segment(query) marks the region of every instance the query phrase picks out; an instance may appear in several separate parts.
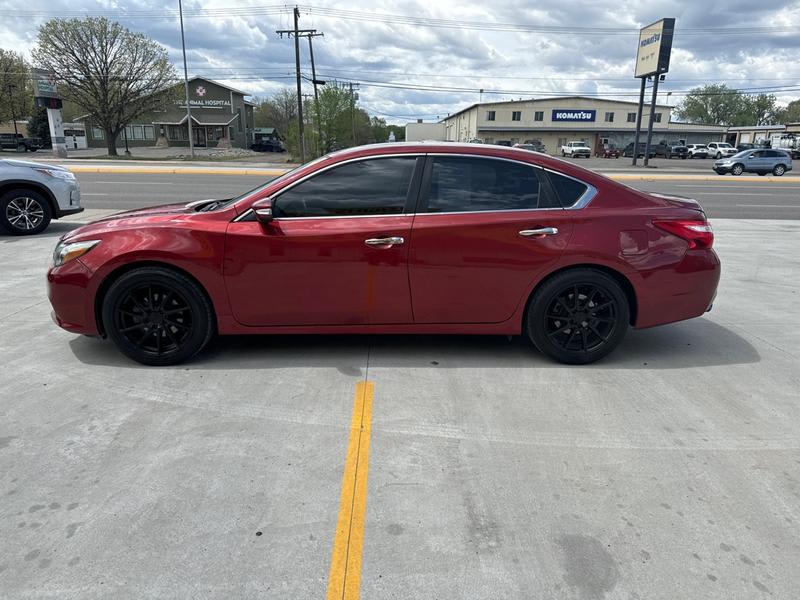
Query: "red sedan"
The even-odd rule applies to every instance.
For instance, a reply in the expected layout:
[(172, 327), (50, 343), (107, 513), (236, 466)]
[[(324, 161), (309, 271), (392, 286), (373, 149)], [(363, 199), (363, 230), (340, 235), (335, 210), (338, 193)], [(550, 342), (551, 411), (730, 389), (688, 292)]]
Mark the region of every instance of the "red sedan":
[(59, 240), (47, 278), (55, 322), (70, 332), (110, 337), (124, 354), (144, 364), (165, 365), (185, 361), (201, 350), (214, 334), (325, 333), (441, 333), (527, 335), (542, 353), (564, 363), (589, 363), (609, 354), (620, 342), (629, 326), (644, 328), (699, 316), (710, 309), (718, 283), (721, 263), (712, 248), (713, 234), (702, 208), (692, 200), (637, 191), (565, 161), (518, 149), (474, 144), (377, 144), (338, 152), (302, 166), (242, 196), (227, 200), (178, 204), (121, 213), (77, 229)]

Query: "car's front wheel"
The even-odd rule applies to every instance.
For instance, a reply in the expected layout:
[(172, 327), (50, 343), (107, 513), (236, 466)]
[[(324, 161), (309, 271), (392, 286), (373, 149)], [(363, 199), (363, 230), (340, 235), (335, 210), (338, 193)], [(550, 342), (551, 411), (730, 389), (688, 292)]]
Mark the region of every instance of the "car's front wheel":
[(773, 170), (773, 174), (776, 176), (783, 176), (786, 170), (785, 166), (783, 165), (776, 165)]
[(544, 354), (560, 362), (571, 364), (588, 364), (603, 358), (615, 349), (622, 340), (627, 330), (630, 316), (627, 298), (620, 286), (612, 277), (598, 270), (587, 268), (571, 269), (544, 282), (535, 293), (529, 305), (527, 316), (527, 332), (534, 345)]
[(214, 317), (211, 304), (202, 289), (193, 281), (184, 275), (166, 268), (156, 267), (143, 267), (125, 273), (111, 285), (104, 299), (102, 307), (102, 319), (106, 332), (123, 354), (142, 364), (158, 366), (173, 365), (189, 359), (199, 352), (210, 340), (214, 331)]
[(0, 225), (12, 235), (33, 235), (44, 231), (50, 223), (52, 216), (50, 206), (43, 196), (37, 192), (23, 189), (24, 190), (11, 190), (0, 197)]
[(741, 164), (737, 164), (732, 167), (731, 172), (733, 175), (737, 176), (742, 175), (742, 174), (744, 170), (744, 166)]

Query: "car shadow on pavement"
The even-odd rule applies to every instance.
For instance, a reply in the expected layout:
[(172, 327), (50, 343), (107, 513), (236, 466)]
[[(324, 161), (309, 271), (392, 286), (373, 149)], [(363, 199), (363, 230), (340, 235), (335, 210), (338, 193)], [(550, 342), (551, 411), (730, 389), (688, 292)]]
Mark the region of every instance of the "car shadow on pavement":
[(34, 235), (11, 235), (0, 227), (0, 243), (7, 243), (24, 241), (29, 240), (36, 240), (46, 238), (58, 238), (68, 232), (84, 225), (84, 223), (78, 222), (52, 222), (44, 232)]
[[(224, 336), (216, 338), (202, 353), (186, 364), (165, 368), (189, 370), (220, 370), (298, 368), (335, 368), (345, 375), (362, 375), (369, 354), (369, 368), (499, 368), (672, 369), (757, 363), (762, 359), (756, 349), (740, 335), (706, 318), (698, 319), (646, 330), (631, 330), (617, 351), (597, 363), (579, 367), (558, 364), (540, 354), (526, 338), (497, 336), (415, 335), (294, 335)], [(76, 358), (85, 364), (112, 366), (122, 368), (147, 368), (122, 356), (110, 341), (80, 336), (70, 341), (69, 345)]]

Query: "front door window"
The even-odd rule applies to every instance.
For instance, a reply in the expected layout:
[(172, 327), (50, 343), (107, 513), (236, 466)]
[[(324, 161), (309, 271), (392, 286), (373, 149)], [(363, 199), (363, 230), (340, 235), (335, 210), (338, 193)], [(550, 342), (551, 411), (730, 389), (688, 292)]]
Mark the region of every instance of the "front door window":
[(194, 146), (201, 147), (206, 147), (206, 134), (205, 127), (193, 127), (193, 138)]

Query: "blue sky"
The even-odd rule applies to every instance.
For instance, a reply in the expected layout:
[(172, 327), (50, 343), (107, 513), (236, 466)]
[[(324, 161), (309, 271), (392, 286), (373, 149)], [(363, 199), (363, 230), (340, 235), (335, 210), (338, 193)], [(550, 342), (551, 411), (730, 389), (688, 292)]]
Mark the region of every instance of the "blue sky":
[[(753, 89), (784, 88), (774, 92), (783, 104), (800, 97), (800, 2), (788, 0), (618, 1), (605, 0), (472, 2), (402, 0), (333, 2), (318, 1), (301, 5), (300, 27), (324, 31), (324, 37), (313, 40), (319, 78), (359, 82), (362, 107), (392, 122), (442, 117), (479, 100), (483, 88), (483, 100), (580, 94), (636, 99), (638, 84), (632, 75), (638, 28), (662, 17), (677, 17), (671, 69), (661, 89), (674, 106), (686, 90), (707, 83), (725, 83), (732, 87)], [(189, 74), (209, 77), (259, 96), (266, 96), (285, 86), (294, 86), (293, 43), (276, 35), (274, 30), (292, 27), (291, 6), (232, 0), (186, 0), (184, 4)], [(176, 16), (177, 0), (165, 3), (154, 0), (5, 0), (0, 11), (0, 46), (28, 53), (34, 44), (38, 25), (50, 17), (104, 14), (150, 36), (167, 47), (176, 66), (181, 71), (180, 32)], [(302, 43), (303, 70), (310, 75), (307, 41)]]

